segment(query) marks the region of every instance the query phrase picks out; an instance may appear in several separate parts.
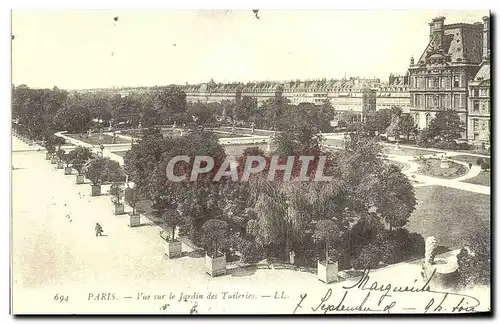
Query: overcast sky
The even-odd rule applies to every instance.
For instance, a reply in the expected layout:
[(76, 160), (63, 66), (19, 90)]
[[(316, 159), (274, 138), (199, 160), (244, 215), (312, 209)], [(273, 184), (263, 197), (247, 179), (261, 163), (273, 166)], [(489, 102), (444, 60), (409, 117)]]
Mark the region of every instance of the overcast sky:
[(12, 83), (35, 87), (57, 87), (69, 89), (122, 86), (147, 86), (207, 82), (212, 78), (217, 82), (327, 78), (339, 78), (345, 76), (376, 77), (387, 80), (389, 73), (405, 73), (412, 55), (417, 60), (424, 50), (429, 38), (429, 22), (436, 16), (446, 16), (445, 24), (461, 22), (471, 23), (481, 21), (488, 11), (332, 11), (278, 11), (260, 10), (258, 20), (251, 10), (211, 11), (46, 11), (13, 11), (12, 16), (12, 32), (15, 37), (12, 43)]

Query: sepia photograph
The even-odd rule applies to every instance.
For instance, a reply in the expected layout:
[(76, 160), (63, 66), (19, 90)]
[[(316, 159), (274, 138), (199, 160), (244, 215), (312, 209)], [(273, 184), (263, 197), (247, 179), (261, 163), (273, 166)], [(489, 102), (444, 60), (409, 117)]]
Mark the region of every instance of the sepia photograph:
[(387, 315), (492, 315), (491, 296), (491, 144), (491, 72), (492, 16), (489, 10), (279, 10), (255, 9), (151, 10), (15, 9), (10, 14), (10, 210), (10, 313), (16, 315)]

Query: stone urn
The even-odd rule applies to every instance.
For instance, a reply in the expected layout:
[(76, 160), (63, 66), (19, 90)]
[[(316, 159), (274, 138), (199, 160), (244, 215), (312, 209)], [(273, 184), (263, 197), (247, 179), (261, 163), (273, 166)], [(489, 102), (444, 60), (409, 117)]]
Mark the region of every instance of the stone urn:
[(58, 162), (58, 161), (57, 157), (54, 157), (54, 155), (51, 159), (51, 164), (57, 164)]
[(101, 195), (101, 186), (100, 184), (94, 185), (95, 184), (91, 184), (91, 196), (97, 196)]
[(326, 263), (326, 261), (319, 261), (318, 259), (317, 267), (317, 271), (318, 279), (326, 284), (327, 284), (338, 281), (338, 262), (330, 263), (332, 262)]
[(83, 174), (79, 174), (77, 175), (76, 176), (76, 184), (83, 184), (85, 179), (84, 175)]
[(62, 161), (58, 161), (57, 164), (57, 169), (63, 169), (64, 167), (64, 162)]
[(136, 227), (140, 226), (140, 214), (129, 214), (129, 226), (132, 227)]
[(213, 277), (224, 275), (226, 274), (226, 259), (225, 255), (214, 257), (212, 257), (207, 254), (206, 253), (205, 259), (205, 263), (206, 273)]
[(427, 237), (425, 244), (425, 258), (422, 267), (422, 277), (424, 282), (428, 282), (428, 286), (432, 289), (453, 289), (457, 288), (458, 280), (458, 264), (455, 255), (449, 253), (437, 257), (436, 253), (438, 245), (437, 240), (433, 237)]
[(52, 154), (48, 152), (47, 152), (45, 156), (45, 160), (51, 160), (52, 158)]
[(65, 167), (64, 170), (64, 174), (67, 175), (71, 175), (72, 173), (72, 167)]

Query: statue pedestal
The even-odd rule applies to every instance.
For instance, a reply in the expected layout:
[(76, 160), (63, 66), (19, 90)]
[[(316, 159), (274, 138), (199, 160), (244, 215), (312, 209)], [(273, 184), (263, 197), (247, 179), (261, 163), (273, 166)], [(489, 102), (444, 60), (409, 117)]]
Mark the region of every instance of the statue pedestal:
[(441, 160), (440, 168), (446, 169), (450, 167), (450, 164), (448, 160), (443, 160), (445, 159)]
[(436, 258), (433, 264), (429, 264), (425, 263), (422, 266), (422, 273), (424, 282), (429, 281), (429, 286), (432, 290), (441, 289), (453, 289), (457, 288), (458, 274), (458, 266), (456, 260), (453, 260), (441, 258)]

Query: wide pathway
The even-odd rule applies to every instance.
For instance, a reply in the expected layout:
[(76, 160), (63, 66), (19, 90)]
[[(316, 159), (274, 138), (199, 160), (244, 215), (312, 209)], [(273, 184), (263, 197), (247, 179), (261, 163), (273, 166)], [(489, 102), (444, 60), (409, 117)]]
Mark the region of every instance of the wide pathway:
[[(43, 152), (13, 152), (13, 162), (19, 169), (12, 171), (12, 257), (13, 305), (15, 313), (186, 313), (195, 307), (199, 313), (292, 313), (300, 299), (300, 294), (308, 293), (298, 313), (311, 312), (331, 287), (334, 292), (330, 303), (339, 303), (338, 296), (344, 293), (342, 285), (353, 285), (355, 281), (326, 285), (318, 281), (314, 274), (285, 270), (270, 270), (242, 271), (217, 278), (211, 278), (204, 273), (204, 258), (183, 257), (169, 261), (164, 255), (163, 241), (159, 237), (157, 227), (150, 225), (130, 229), (127, 216), (113, 216), (109, 196), (89, 197), (90, 188), (88, 184), (78, 185), (74, 183), (75, 175), (66, 176), (45, 160)], [(377, 271), (370, 275), (372, 280), (395, 285), (412, 284), (414, 279), (419, 280), (420, 265), (416, 263), (405, 263)], [(435, 294), (405, 294), (391, 297), (396, 303), (392, 311), (406, 312), (408, 307), (422, 311)], [(362, 301), (367, 292), (352, 288), (344, 303), (356, 305)], [(181, 293), (205, 295), (204, 299), (178, 301)], [(94, 226), (97, 221), (103, 226), (105, 237), (94, 237)], [(239, 296), (254, 295), (254, 299), (222, 299), (235, 293)], [(481, 305), (490, 307), (484, 291), (467, 293), (485, 297)], [(376, 307), (376, 292), (367, 303)], [(147, 299), (136, 300), (139, 293), (153, 296)], [(206, 300), (208, 293), (217, 294), (217, 299)], [(154, 294), (167, 296), (163, 300), (155, 299)], [(67, 301), (62, 297), (62, 301), (55, 300), (61, 296), (67, 296)], [(169, 293), (175, 294), (174, 299), (168, 299)], [(457, 299), (449, 298), (450, 303), (457, 303)], [(283, 292), (284, 299), (274, 299), (275, 295), (281, 297)]]

